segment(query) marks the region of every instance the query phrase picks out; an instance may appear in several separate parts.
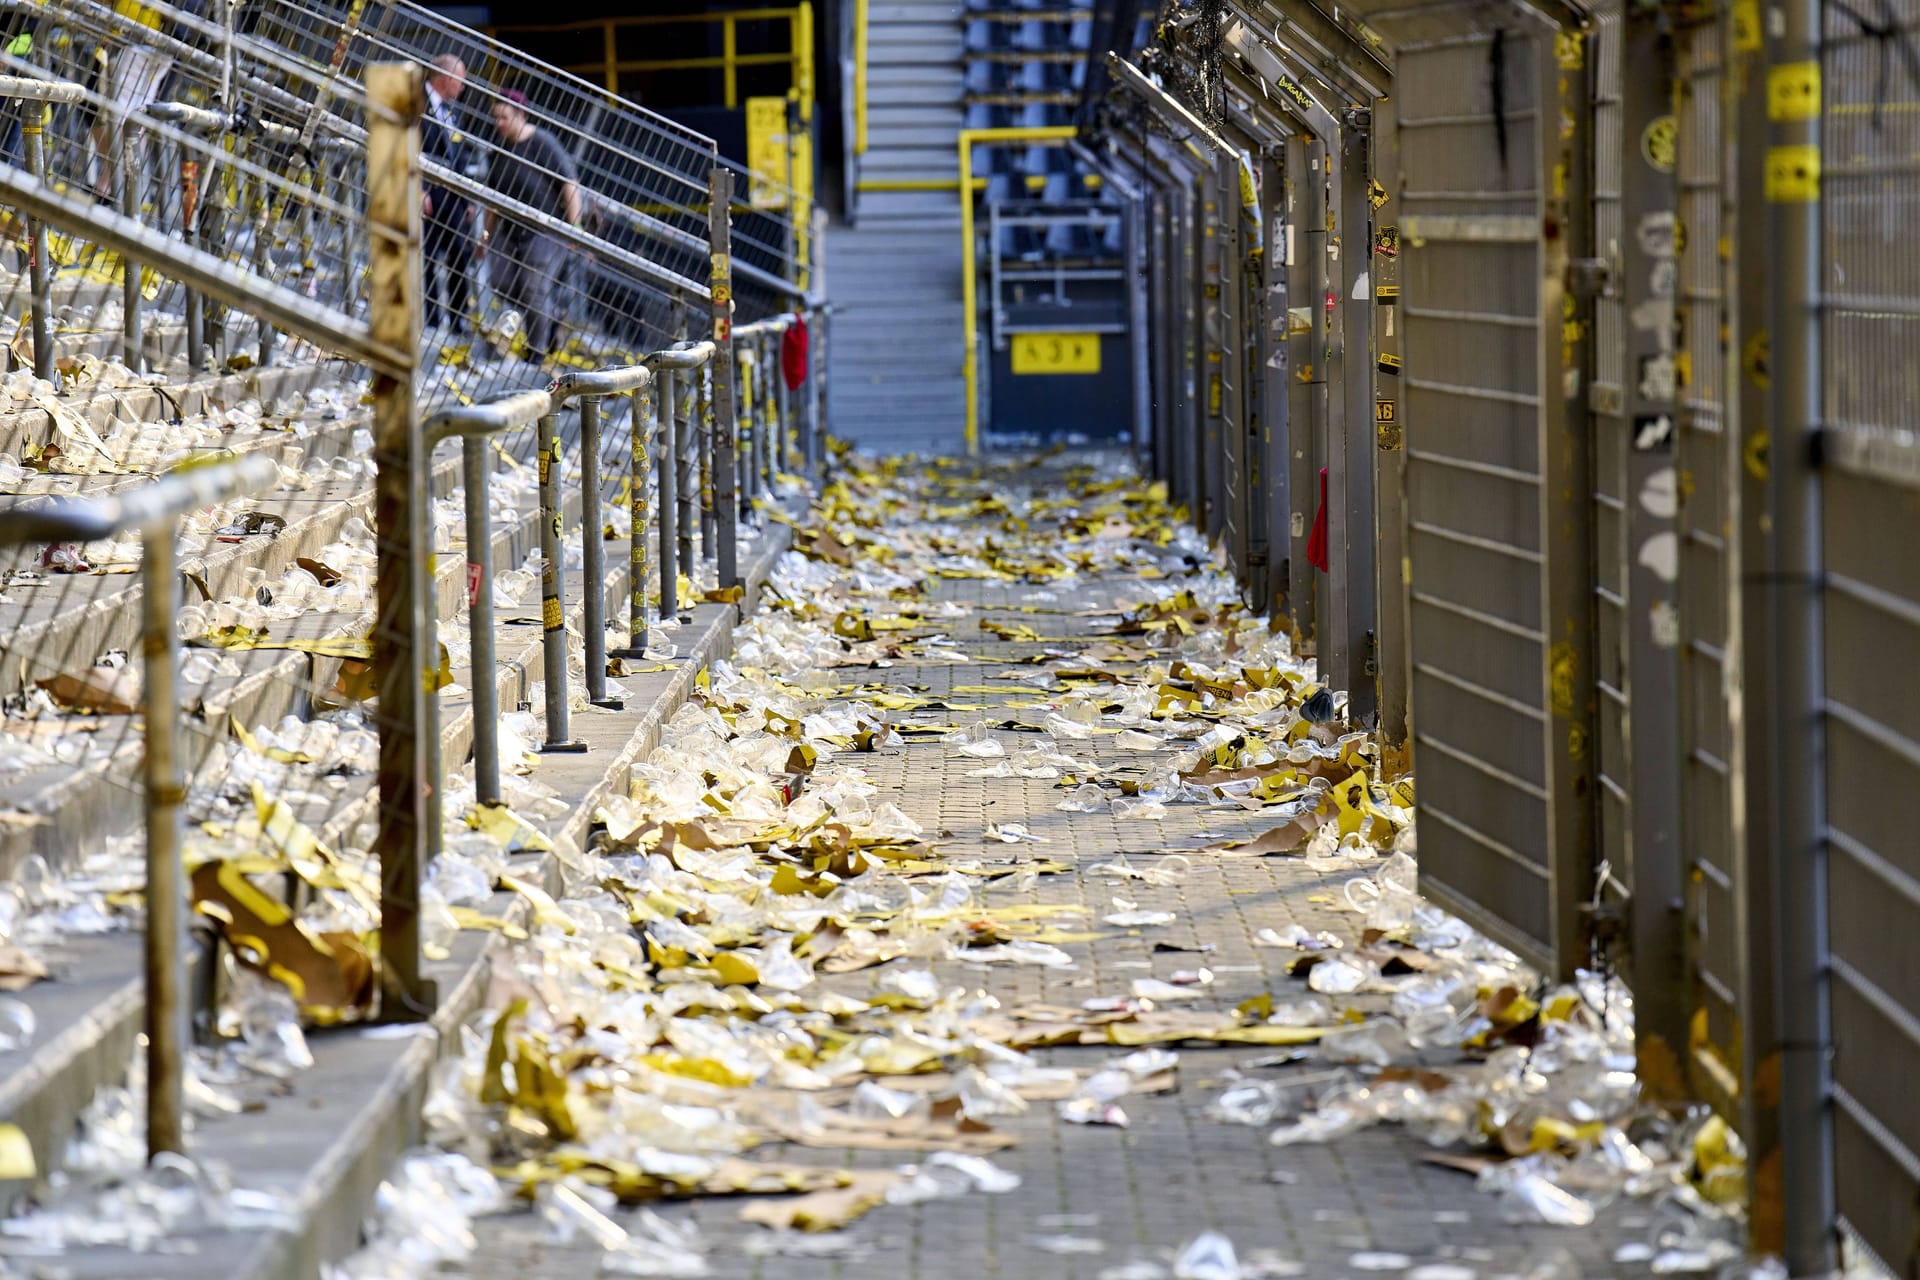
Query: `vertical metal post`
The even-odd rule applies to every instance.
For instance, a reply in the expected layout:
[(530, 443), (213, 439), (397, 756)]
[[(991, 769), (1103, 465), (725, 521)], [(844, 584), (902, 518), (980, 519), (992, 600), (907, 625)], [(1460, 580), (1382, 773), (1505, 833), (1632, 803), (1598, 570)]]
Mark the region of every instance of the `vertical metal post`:
[[(262, 279), (273, 279), (269, 242), (272, 202), (264, 178), (254, 177), (249, 181), (254, 203), (254, 264)], [(263, 317), (258, 320), (257, 364), (263, 368), (271, 366), (276, 336), (272, 325)], [(228, 11), (231, 18), (232, 5), (228, 4)]]
[(147, 1039), (148, 1098), (146, 1136), (149, 1160), (163, 1152), (184, 1153), (184, 1058), (190, 1048), (183, 938), (189, 909), (183, 859), (185, 783), (178, 755), (179, 740), (175, 618), (181, 581), (175, 564), (174, 523), (170, 520), (144, 531), (142, 648), (144, 671), (145, 758), (144, 771), (147, 854), (144, 1029)]
[(585, 752), (585, 744), (573, 740), (570, 731), (570, 704), (568, 694), (565, 619), (565, 578), (563, 537), (564, 513), (562, 454), (555, 416), (550, 413), (539, 418), (537, 443), (540, 504), (540, 543), (543, 563), (542, 576), (543, 676), (546, 738), (540, 749), (547, 752)]
[(758, 524), (751, 505), (757, 490), (763, 440), (761, 335), (756, 335), (739, 347), (739, 410), (742, 429), (745, 433), (739, 452), (740, 511), (750, 524)]
[(740, 582), (737, 553), (736, 435), (737, 431), (730, 250), (730, 209), (732, 174), (718, 165), (710, 173), (709, 187), (710, 287), (713, 341), (716, 349), (713, 361), (714, 502), (718, 539), (717, 570), (718, 584), (723, 590)]
[(1294, 375), (1302, 394), (1291, 417), (1296, 429), (1292, 441), (1294, 512), (1290, 519), (1290, 537), (1293, 543), (1294, 617), (1303, 653), (1315, 653), (1326, 616), (1324, 574), (1308, 560), (1307, 549), (1322, 490), (1320, 473), (1327, 458), (1328, 398), (1326, 359), (1327, 223), (1327, 149), (1317, 138), (1301, 144), (1305, 167), (1289, 182), (1298, 213), (1291, 223), (1299, 242), (1295, 248), (1305, 276), (1299, 300), (1289, 299), (1296, 312), (1304, 311), (1305, 330), (1298, 335), (1302, 361)]
[[(1533, 85), (1521, 89), (1541, 106), (1542, 117), (1570, 121), (1572, 128), (1537, 130), (1538, 151), (1528, 159), (1539, 175), (1569, 174), (1566, 184), (1536, 181), (1535, 213), (1541, 226), (1560, 227), (1563, 233), (1537, 241), (1539, 319), (1535, 359), (1538, 370), (1540, 482), (1538, 505), (1542, 559), (1540, 575), (1546, 650), (1542, 679), (1549, 718), (1542, 728), (1548, 798), (1548, 884), (1556, 977), (1569, 981), (1585, 963), (1592, 922), (1583, 912), (1594, 893), (1594, 798), (1593, 703), (1594, 557), (1592, 499), (1594, 488), (1593, 437), (1583, 377), (1564, 377), (1565, 371), (1588, 369), (1592, 309), (1567, 290), (1572, 257), (1591, 250), (1593, 215), (1589, 174), (1594, 131), (1587, 40), (1576, 32), (1539, 32), (1532, 58)], [(1562, 325), (1569, 314), (1579, 319), (1583, 305), (1587, 324)]]
[[(420, 973), (420, 879), (440, 837), (440, 778), (433, 770), (438, 724), (434, 687), (438, 663), (433, 582), (427, 563), (430, 534), (426, 477), (430, 468), (412, 376), (398, 377), (376, 372), (372, 386), (376, 475), (377, 609), (373, 644), (378, 693), (379, 817), (376, 842), (381, 864), (381, 1017), (389, 1021), (423, 1021), (436, 1007), (436, 988)], [(373, 337), (392, 351), (418, 352), (421, 326), (421, 200), (418, 121), (425, 107), (423, 74), (414, 64), (376, 64), (367, 68), (368, 182), (367, 206), (370, 238), (370, 322)]]
[(1349, 108), (1341, 135), (1347, 162), (1343, 168), (1341, 227), (1345, 247), (1341, 271), (1343, 448), (1338, 474), (1344, 476), (1344, 490), (1329, 508), (1337, 506), (1345, 526), (1343, 536), (1334, 546), (1345, 585), (1343, 632), (1348, 638), (1349, 715), (1356, 722), (1378, 727), (1378, 654), (1376, 582), (1378, 554), (1376, 540), (1377, 405), (1372, 289), (1372, 185), (1373, 105), (1371, 101), (1363, 108)]
[(713, 390), (717, 375), (717, 354), (703, 369), (696, 391), (695, 404), (698, 475), (698, 501), (701, 533), (700, 550), (703, 559), (712, 559), (716, 556), (717, 522), (715, 515), (714, 456), (715, 415), (713, 401)]
[[(688, 404), (683, 426), (678, 425), (681, 419), (678, 396), (668, 402), (668, 413), (676, 421), (677, 453), (669, 461), (677, 470), (676, 487), (679, 509), (676, 524), (676, 541), (677, 570), (692, 580), (695, 569), (695, 536), (700, 524), (700, 478), (699, 455), (702, 431), (699, 400), (705, 377), (704, 370), (694, 369), (685, 378), (685, 394)], [(662, 559), (673, 559), (663, 543)]]
[[(1792, 1275), (1826, 1274), (1832, 1267), (1836, 1195), (1832, 1124), (1828, 969), (1829, 965), (1824, 690), (1822, 499), (1814, 447), (1822, 413), (1822, 206), (1817, 195), (1822, 125), (1817, 92), (1811, 113), (1795, 94), (1769, 95), (1767, 206), (1772, 257), (1772, 340), (1770, 346), (1773, 434), (1766, 452), (1773, 537), (1764, 593), (1773, 627), (1770, 701), (1777, 719), (1765, 785), (1773, 800), (1775, 895), (1779, 917), (1775, 934), (1781, 1053), (1779, 1126), (1785, 1191), (1784, 1258)], [(1771, 13), (1784, 21), (1769, 50), (1769, 78), (1820, 84), (1822, 6), (1814, 0), (1787, 0)]]
[(1292, 544), (1289, 522), (1292, 477), (1288, 444), (1292, 428), (1290, 413), (1291, 364), (1288, 349), (1288, 277), (1291, 232), (1286, 220), (1286, 174), (1284, 152), (1279, 144), (1272, 144), (1258, 158), (1262, 176), (1260, 195), (1265, 244), (1255, 310), (1258, 337), (1254, 356), (1260, 367), (1259, 411), (1261, 438), (1258, 447), (1264, 484), (1257, 500), (1264, 504), (1267, 565), (1263, 595), (1257, 604), (1277, 628), (1288, 614)]
[(1166, 286), (1166, 383), (1162, 391), (1169, 404), (1169, 445), (1171, 489), (1176, 503), (1189, 507), (1189, 521), (1196, 519), (1202, 502), (1196, 469), (1199, 450), (1194, 440), (1193, 399), (1194, 378), (1193, 317), (1193, 204), (1190, 186), (1176, 169), (1170, 172), (1168, 188), (1169, 224), (1168, 238), (1170, 271)]
[[(192, 160), (184, 143), (176, 143), (171, 149), (175, 158), (173, 169), (179, 185), (181, 205), (181, 237), (190, 246), (199, 247), (199, 169), (197, 161)], [(201, 294), (190, 285), (185, 285), (182, 292), (186, 325), (187, 366), (190, 373), (199, 373), (203, 367), (204, 329), (205, 313)]]
[(1242, 587), (1242, 598), (1249, 569), (1249, 480), (1253, 468), (1247, 452), (1250, 406), (1245, 395), (1247, 382), (1244, 306), (1245, 251), (1238, 152), (1223, 149), (1216, 154), (1214, 166), (1208, 176), (1218, 204), (1216, 239), (1218, 246), (1219, 283), (1213, 302), (1218, 323), (1218, 363), (1215, 368), (1219, 391), (1219, 444), (1215, 459), (1220, 469), (1218, 478), (1219, 526), (1225, 544), (1231, 572)]
[[(33, 343), (33, 368), (36, 379), (53, 381), (55, 371), (51, 332), (50, 277), (46, 228), (38, 218), (27, 219), (27, 236), (30, 290), (30, 320)], [(24, 157), (27, 168), (37, 182), (46, 182), (44, 132), (51, 113), (50, 104), (28, 100), (22, 107), (22, 129)]]
[(763, 338), (762, 347), (766, 355), (761, 374), (761, 394), (760, 469), (756, 497), (771, 493), (777, 466), (776, 459), (781, 446), (780, 440), (781, 422), (778, 407), (779, 396), (776, 388), (782, 384), (778, 363), (779, 334), (772, 333)]
[(1201, 263), (1197, 281), (1199, 326), (1198, 365), (1200, 412), (1197, 446), (1198, 505), (1195, 524), (1210, 542), (1221, 534), (1225, 522), (1223, 436), (1224, 321), (1222, 305), (1224, 241), (1217, 155), (1214, 164), (1196, 175), (1198, 193), (1194, 202), (1199, 221)]
[(1410, 649), (1408, 639), (1408, 588), (1403, 569), (1406, 553), (1405, 505), (1404, 398), (1401, 392), (1401, 344), (1397, 329), (1399, 282), (1398, 198), (1399, 176), (1397, 104), (1391, 95), (1373, 103), (1372, 176), (1380, 189), (1368, 255), (1372, 285), (1376, 384), (1375, 399), (1375, 614), (1378, 734), (1384, 754), (1404, 761), (1409, 731)]
[(1636, 1044), (1642, 1076), (1657, 1093), (1678, 1090), (1686, 1033), (1686, 1007), (1681, 922), (1684, 875), (1680, 845), (1679, 637), (1678, 578), (1682, 551), (1677, 519), (1680, 481), (1675, 462), (1678, 410), (1676, 289), (1678, 281), (1678, 195), (1674, 148), (1644, 144), (1671, 117), (1675, 54), (1665, 17), (1658, 9), (1636, 3), (1628, 7), (1624, 36), (1623, 119), (1623, 311), (1627, 317), (1626, 405), (1630, 429), (1626, 519), (1629, 556), (1627, 585), (1628, 697), (1632, 712), (1629, 772), (1631, 796), (1631, 946), (1636, 985)]
[[(139, 264), (123, 256), (123, 363), (136, 374), (144, 371), (142, 324), (142, 271)], [(138, 126), (129, 120), (124, 124), (121, 142), (120, 179), (120, 206), (122, 214), (131, 219), (139, 219), (147, 148)]]
[[(770, 393), (769, 363), (766, 354), (771, 345), (771, 339), (764, 332), (756, 342), (755, 381), (755, 446), (752, 484), (746, 496), (749, 506), (764, 494), (771, 465), (774, 426)], [(763, 523), (763, 518), (756, 513), (753, 518), (756, 525)]]
[(1148, 269), (1150, 384), (1153, 407), (1153, 457), (1155, 474), (1166, 480), (1175, 502), (1182, 500), (1183, 490), (1175, 448), (1175, 332), (1171, 316), (1171, 281), (1175, 268), (1173, 246), (1174, 203), (1156, 183), (1148, 225), (1150, 235)]
[(489, 508), (492, 461), (489, 439), (477, 434), (462, 436), (464, 504), (468, 566), (467, 573), (468, 605), (471, 643), (470, 678), (474, 733), (473, 757), (476, 801), (484, 806), (502, 803), (498, 746), (499, 708), (495, 648), (492, 533)]
[[(791, 412), (792, 391), (788, 388), (783, 360), (776, 359), (771, 372), (774, 395), (772, 400), (775, 420), (768, 478), (769, 491), (777, 491), (777, 478), (779, 473), (791, 470), (790, 440), (793, 424)], [(785, 339), (783, 334), (775, 338), (776, 354), (783, 347)]]
[(617, 708), (621, 703), (608, 700), (606, 689), (606, 591), (607, 579), (600, 465), (601, 433), (601, 405), (597, 396), (580, 397), (582, 470), (583, 616), (585, 676), (589, 701), (598, 706)]
[[(662, 369), (656, 375), (658, 386), (655, 402), (661, 428), (661, 464), (659, 478), (657, 537), (660, 582), (658, 616), (664, 622), (678, 616), (677, 548), (680, 540), (678, 479), (679, 453), (678, 389), (674, 371)], [(635, 625), (634, 648), (644, 648), (644, 625)], [(644, 624), (644, 602), (636, 592), (637, 623)]]
[(802, 129), (798, 89), (790, 89), (787, 96), (784, 140), (788, 202), (786, 226), (783, 246), (787, 264), (787, 278), (805, 287), (801, 262), (801, 240), (806, 236), (801, 220), (804, 215), (801, 207), (799, 166), (800, 160), (800, 138)]
[(1750, 1248), (1756, 1253), (1782, 1255), (1788, 1202), (1783, 1182), (1778, 1090), (1754, 1088), (1753, 1081), (1781, 1076), (1775, 957), (1776, 917), (1772, 790), (1766, 766), (1781, 712), (1767, 693), (1775, 685), (1768, 592), (1760, 577), (1767, 569), (1771, 527), (1766, 460), (1771, 429), (1768, 358), (1770, 285), (1775, 267), (1767, 216), (1767, 60), (1760, 5), (1756, 2), (1726, 6), (1722, 19), (1733, 168), (1721, 207), (1724, 231), (1732, 237), (1735, 257), (1725, 276), (1733, 296), (1723, 385), (1733, 389), (1722, 479), (1738, 513), (1733, 536), (1728, 539), (1728, 766), (1738, 1009), (1742, 1019), (1740, 1043), (1741, 1115), (1738, 1128), (1748, 1148)]
[(1371, 727), (1376, 715), (1374, 640), (1374, 481), (1375, 429), (1374, 360), (1371, 337), (1370, 208), (1369, 191), (1370, 107), (1350, 109), (1340, 128), (1340, 151), (1333, 173), (1338, 225), (1338, 269), (1328, 268), (1338, 295), (1328, 317), (1338, 413), (1328, 423), (1328, 584), (1329, 616), (1322, 632), (1321, 678), (1348, 692), (1350, 721)]
[(1135, 455), (1145, 464), (1150, 457), (1153, 443), (1152, 386), (1150, 373), (1149, 302), (1149, 269), (1147, 263), (1147, 190), (1137, 187), (1126, 204), (1123, 227), (1123, 268), (1129, 300), (1128, 321), (1132, 409), (1132, 439)]
[(817, 475), (822, 428), (821, 404), (824, 397), (824, 350), (828, 320), (824, 306), (813, 310), (808, 326), (808, 374), (805, 386), (804, 438), (800, 454), (802, 468), (809, 477)]
[[(631, 427), (629, 489), (630, 536), (629, 591), (629, 640), (623, 655), (638, 659), (648, 645), (646, 598), (649, 575), (649, 541), (652, 533), (648, 492), (652, 483), (652, 452), (654, 431), (655, 395), (651, 377), (633, 391), (631, 399)], [(666, 512), (671, 468), (663, 468), (661, 509), (663, 546), (670, 519)], [(666, 618), (667, 593), (664, 574), (661, 617)], [(662, 551), (663, 562), (670, 558)], [(662, 389), (670, 395), (670, 386)]]

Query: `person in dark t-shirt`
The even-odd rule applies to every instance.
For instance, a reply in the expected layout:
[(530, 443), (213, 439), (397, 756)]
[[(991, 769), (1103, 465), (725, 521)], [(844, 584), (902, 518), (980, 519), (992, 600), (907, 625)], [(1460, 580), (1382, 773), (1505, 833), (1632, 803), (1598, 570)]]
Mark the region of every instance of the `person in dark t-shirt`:
[[(496, 192), (549, 218), (576, 226), (581, 218), (581, 195), (572, 158), (552, 135), (528, 119), (526, 95), (517, 90), (508, 90), (494, 102), (492, 112), (498, 135), (497, 147), (491, 157), (487, 181)], [(488, 210), (482, 250), (492, 255), (491, 280), (504, 305), (522, 312), (529, 361), (542, 364), (551, 353), (555, 327), (554, 286), (562, 264), (564, 245), (550, 229)]]

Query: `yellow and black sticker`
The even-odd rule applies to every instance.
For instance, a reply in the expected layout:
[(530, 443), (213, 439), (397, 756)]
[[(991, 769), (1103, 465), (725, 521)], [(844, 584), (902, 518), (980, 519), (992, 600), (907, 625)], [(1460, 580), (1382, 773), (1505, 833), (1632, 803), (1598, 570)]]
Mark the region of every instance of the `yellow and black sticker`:
[(1751, 335), (1743, 347), (1742, 366), (1754, 386), (1763, 391), (1770, 388), (1770, 335), (1768, 331), (1762, 330)]
[(1372, 207), (1377, 209), (1385, 205), (1390, 197), (1386, 188), (1376, 180), (1369, 179), (1368, 188), (1368, 198)]
[(1777, 122), (1805, 121), (1817, 118), (1821, 110), (1821, 79), (1819, 62), (1810, 60), (1775, 66), (1769, 69), (1767, 80), (1767, 104), (1769, 121)]
[(1399, 376), (1403, 363), (1401, 356), (1395, 353), (1381, 352), (1378, 357), (1377, 366), (1380, 373), (1391, 376)]
[(1392, 306), (1396, 304), (1400, 296), (1400, 289), (1398, 284), (1387, 284), (1383, 283), (1375, 287), (1375, 301), (1384, 306)]
[(1789, 145), (1769, 148), (1766, 157), (1765, 196), (1770, 203), (1809, 203), (1819, 200), (1821, 165), (1820, 148), (1816, 145)]
[(1376, 422), (1382, 424), (1393, 423), (1397, 422), (1397, 402), (1393, 399), (1381, 398), (1376, 400)]
[(1374, 251), (1375, 255), (1391, 257), (1398, 255), (1400, 240), (1397, 226), (1390, 225), (1376, 228), (1374, 235)]
[(1100, 337), (1093, 333), (1065, 332), (1061, 333), (1022, 333), (1013, 335), (1011, 342), (1011, 370), (1014, 375), (1072, 374), (1098, 374), (1101, 369)]
[(1641, 145), (1642, 154), (1647, 163), (1658, 172), (1669, 173), (1674, 170), (1677, 152), (1677, 121), (1674, 115), (1668, 113), (1649, 122), (1642, 134)]

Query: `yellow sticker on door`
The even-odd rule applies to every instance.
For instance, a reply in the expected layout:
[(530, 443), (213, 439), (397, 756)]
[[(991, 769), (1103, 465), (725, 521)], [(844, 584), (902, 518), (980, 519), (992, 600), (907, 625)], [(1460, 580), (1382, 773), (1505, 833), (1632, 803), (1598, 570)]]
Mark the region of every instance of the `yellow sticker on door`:
[(1012, 334), (1011, 351), (1011, 368), (1015, 375), (1040, 374), (1098, 374), (1101, 367), (1099, 334), (1091, 333), (1044, 332)]

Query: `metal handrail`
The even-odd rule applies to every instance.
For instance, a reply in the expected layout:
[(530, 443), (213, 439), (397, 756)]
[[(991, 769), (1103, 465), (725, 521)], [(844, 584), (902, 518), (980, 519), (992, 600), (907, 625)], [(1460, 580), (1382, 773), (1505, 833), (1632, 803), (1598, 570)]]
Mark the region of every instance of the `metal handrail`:
[[(8, 76), (0, 77), (0, 97), (40, 102), (41, 106), (21, 121), (24, 165), (37, 180), (45, 181), (44, 129), (51, 118), (52, 102), (73, 103), (84, 99), (84, 86), (69, 82)], [(33, 341), (33, 365), (36, 378), (51, 381), (54, 373), (51, 332), (51, 275), (49, 270), (44, 219), (29, 210), (25, 213), (29, 268), (30, 322)]]
[[(660, 617), (678, 614), (678, 573), (692, 574), (696, 445), (706, 434), (696, 424), (682, 434), (674, 378), (711, 365), (719, 345), (706, 339), (647, 354), (636, 365), (561, 374), (547, 388), (525, 390), (484, 403), (443, 407), (427, 417), (422, 427), (430, 447), (455, 438), (462, 440), (473, 709), (476, 800), (483, 805), (501, 803), (498, 743), (498, 696), (492, 675), (495, 664), (491, 514), (487, 496), (491, 473), (487, 437), (538, 424), (545, 734), (542, 751), (586, 751), (571, 735), (568, 701), (561, 467), (557, 414), (568, 401), (578, 401), (581, 413), (584, 654), (588, 697), (597, 706), (617, 709), (621, 704), (606, 695), (608, 657), (639, 658), (648, 648), (646, 589), (652, 570), (648, 546), (654, 526), (659, 528)], [(609, 655), (605, 638), (605, 564), (601, 516), (601, 399), (631, 395), (629, 647)], [(776, 464), (785, 467), (795, 426), (783, 382), (758, 396), (755, 466), (770, 486)], [(794, 317), (784, 316), (736, 329), (751, 344), (775, 340), (791, 327)], [(656, 516), (650, 513), (656, 426), (664, 436)], [(775, 386), (774, 360), (748, 358), (756, 376)], [(739, 514), (723, 505), (715, 512), (723, 538), (731, 534)]]
[[(632, 442), (629, 464), (629, 498), (632, 577), (629, 646), (622, 656), (638, 657), (646, 647), (644, 596), (647, 573), (645, 495), (650, 476), (654, 373), (645, 363), (597, 371), (564, 373), (551, 386), (555, 410), (571, 398), (580, 400), (581, 425), (585, 675), (590, 703), (614, 709), (623, 704), (608, 697), (606, 686), (605, 593), (606, 574), (601, 509), (600, 444), (600, 399), (630, 393)], [(552, 680), (553, 665), (550, 654), (547, 693), (550, 740), (556, 704)], [(542, 419), (542, 439), (552, 441), (557, 472), (558, 442), (550, 414)], [(563, 687), (559, 715), (564, 726), (566, 713)], [(563, 588), (558, 569), (549, 580)]]
[(0, 74), (0, 98), (48, 102), (73, 103), (83, 100), (85, 93), (84, 86), (76, 83)]
[[(696, 429), (697, 418), (689, 420), (689, 431), (680, 432), (675, 375), (709, 366), (718, 349), (711, 340), (678, 343), (674, 348), (645, 356), (644, 362), (654, 370), (660, 389), (657, 401), (665, 407), (660, 509), (661, 598), (658, 615), (663, 619), (679, 614), (678, 575), (683, 572), (691, 579), (695, 569), (694, 535), (699, 523), (699, 469), (704, 433)], [(637, 573), (630, 611), (635, 620), (644, 616)], [(636, 633), (644, 635), (641, 625), (633, 627)]]
[[(547, 390), (529, 389), (479, 404), (448, 406), (428, 416), (423, 426), (429, 449), (448, 439), (459, 438), (462, 443), (464, 507), (468, 562), (467, 585), (471, 655), (469, 664), (474, 726), (474, 762), (476, 801), (485, 806), (502, 804), (498, 750), (499, 703), (496, 680), (494, 603), (491, 589), (493, 537), (488, 492), (492, 468), (487, 437), (547, 418), (554, 404)], [(542, 485), (543, 545), (549, 521), (545, 510), (546, 486)], [(431, 738), (437, 752), (440, 735), (436, 731)], [(564, 652), (561, 669), (564, 702)]]
[(189, 911), (183, 858), (185, 782), (178, 744), (180, 705), (177, 672), (180, 643), (175, 621), (182, 582), (175, 540), (178, 517), (210, 504), (272, 488), (279, 480), (278, 464), (260, 453), (174, 472), (129, 493), (101, 498), (69, 498), (41, 505), (0, 511), (0, 545), (65, 541), (94, 541), (137, 530), (143, 543), (142, 627), (147, 921), (144, 944), (148, 1151), (184, 1152), (184, 1059), (190, 1044), (184, 938)]

